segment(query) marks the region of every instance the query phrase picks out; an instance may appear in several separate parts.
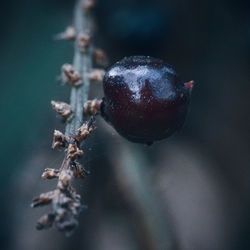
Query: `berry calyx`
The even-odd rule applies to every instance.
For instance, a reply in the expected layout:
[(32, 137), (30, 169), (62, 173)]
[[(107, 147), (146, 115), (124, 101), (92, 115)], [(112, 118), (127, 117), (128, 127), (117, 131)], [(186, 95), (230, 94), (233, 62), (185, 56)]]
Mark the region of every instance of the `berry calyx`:
[(159, 59), (147, 56), (131, 56), (123, 59), (114, 64), (105, 74), (103, 82), (104, 96), (101, 108), (101, 114), (117, 131), (121, 135), (131, 141), (139, 143), (145, 143), (150, 144), (157, 140), (161, 140), (168, 137), (178, 130), (182, 127), (187, 113), (193, 81), (182, 83), (179, 77), (173, 68)]

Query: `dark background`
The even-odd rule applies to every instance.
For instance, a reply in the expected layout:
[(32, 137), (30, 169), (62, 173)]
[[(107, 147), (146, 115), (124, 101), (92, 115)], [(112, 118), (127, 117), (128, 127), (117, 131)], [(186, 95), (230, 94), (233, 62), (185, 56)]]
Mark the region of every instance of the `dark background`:
[[(239, 1), (157, 0), (152, 1), (112, 0), (100, 1), (95, 12), (97, 21), (96, 44), (107, 51), (111, 64), (125, 56), (134, 55), (148, 55), (162, 58), (175, 67), (185, 81), (193, 79), (196, 84), (193, 91), (191, 107), (183, 130), (178, 134), (165, 141), (159, 142), (150, 147), (138, 146), (150, 166), (148, 172), (152, 189), (154, 189), (161, 208), (170, 215), (177, 244), (179, 249), (211, 250), (250, 249), (250, 222), (249, 218), (250, 202), (249, 135), (250, 75), (249, 71), (250, 47), (250, 1)], [(89, 207), (88, 212), (80, 215), (80, 226), (72, 237), (68, 238), (52, 229), (40, 232), (35, 230), (36, 219), (47, 209), (32, 210), (29, 206), (33, 196), (50, 190), (56, 185), (53, 181), (48, 183), (39, 178), (45, 167), (59, 167), (64, 154), (50, 150), (52, 134), (55, 128), (63, 130), (63, 126), (50, 107), (50, 99), (68, 101), (70, 89), (66, 86), (62, 87), (56, 80), (62, 64), (72, 62), (73, 52), (72, 42), (52, 42), (53, 35), (61, 31), (72, 22), (74, 1), (58, 0), (29, 0), (17, 1), (11, 0), (1, 2), (0, 13), (0, 53), (1, 57), (0, 78), (1, 143), (0, 148), (1, 169), (0, 198), (0, 249), (83, 249), (96, 250), (151, 249), (146, 242), (140, 215), (143, 212), (126, 199), (126, 191), (122, 190), (113, 159), (115, 155), (122, 154), (123, 145), (134, 147), (121, 138), (99, 118), (97, 131), (85, 148), (84, 165), (93, 172), (84, 183), (79, 183), (79, 189), (83, 195), (83, 200)], [(92, 85), (91, 97), (102, 96), (101, 85)]]

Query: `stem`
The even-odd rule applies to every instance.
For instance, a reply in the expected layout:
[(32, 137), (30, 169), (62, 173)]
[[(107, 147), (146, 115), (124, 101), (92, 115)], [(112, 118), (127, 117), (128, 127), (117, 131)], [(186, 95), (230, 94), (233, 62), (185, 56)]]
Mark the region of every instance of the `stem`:
[(159, 200), (157, 197), (157, 193), (152, 189), (152, 185), (149, 177), (150, 167), (145, 158), (145, 156), (141, 149), (136, 145), (124, 143), (120, 150), (119, 159), (115, 159), (114, 170), (123, 191), (127, 200), (136, 211), (140, 222), (144, 230), (144, 232), (147, 236), (145, 238), (147, 249), (172, 250), (177, 249), (176, 240), (171, 229), (172, 225), (168, 211), (163, 211)]
[(92, 46), (87, 44), (84, 53), (77, 40), (80, 34), (90, 34), (92, 23), (90, 13), (83, 10), (83, 0), (78, 0), (75, 7), (74, 18), (74, 23), (76, 35), (75, 52), (74, 51), (73, 67), (81, 75), (82, 84), (78, 87), (72, 87), (70, 101), (70, 103), (74, 116), (70, 122), (66, 125), (65, 134), (64, 136), (61, 132), (55, 130), (53, 144), (53, 148), (58, 146), (65, 147), (65, 156), (60, 169), (46, 169), (42, 176), (45, 179), (50, 179), (57, 178), (58, 180), (55, 190), (42, 194), (38, 197), (35, 197), (31, 205), (33, 207), (50, 204), (52, 205), (52, 211), (46, 214), (39, 219), (37, 225), (37, 230), (45, 229), (50, 227), (54, 224), (59, 231), (64, 231), (68, 235), (72, 234), (73, 230), (77, 227), (78, 223), (76, 219), (83, 207), (80, 201), (80, 195), (78, 195), (72, 185), (72, 181), (76, 178), (82, 178), (85, 174), (84, 169), (81, 165), (78, 160), (83, 153), (80, 147), (81, 142), (86, 139), (95, 128), (92, 118), (87, 123), (83, 123), (83, 111), (84, 103), (88, 100), (89, 88), (90, 83), (86, 73), (91, 72), (92, 64)]
[[(92, 55), (93, 49), (91, 43), (86, 49), (83, 54), (77, 43), (75, 43), (75, 49), (73, 61), (73, 66), (78, 73), (79, 73), (82, 78), (82, 85), (77, 88), (72, 88), (70, 98), (70, 103), (72, 110), (74, 113), (74, 117), (71, 122), (67, 124), (65, 131), (65, 135), (69, 136), (70, 135), (74, 134), (77, 129), (82, 125), (83, 121), (82, 111), (84, 103), (88, 100), (89, 88), (90, 83), (88, 78), (85, 73), (87, 72), (91, 72), (92, 66)], [(83, 11), (83, 0), (78, 0), (75, 7), (74, 14), (74, 27), (77, 34), (87, 32), (91, 33), (92, 23), (91, 17), (89, 12)]]

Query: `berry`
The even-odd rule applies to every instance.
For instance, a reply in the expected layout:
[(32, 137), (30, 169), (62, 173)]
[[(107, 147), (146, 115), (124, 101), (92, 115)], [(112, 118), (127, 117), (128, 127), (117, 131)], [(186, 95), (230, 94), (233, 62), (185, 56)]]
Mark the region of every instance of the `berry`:
[(101, 113), (105, 120), (113, 126), (119, 134), (131, 141), (141, 143), (152, 144), (154, 141), (163, 139), (168, 137), (181, 128), (184, 122), (188, 108), (193, 81), (186, 83), (182, 83), (179, 77), (173, 68), (161, 60), (147, 56), (131, 56), (123, 59), (114, 64), (106, 73), (103, 82), (104, 96), (101, 108)]

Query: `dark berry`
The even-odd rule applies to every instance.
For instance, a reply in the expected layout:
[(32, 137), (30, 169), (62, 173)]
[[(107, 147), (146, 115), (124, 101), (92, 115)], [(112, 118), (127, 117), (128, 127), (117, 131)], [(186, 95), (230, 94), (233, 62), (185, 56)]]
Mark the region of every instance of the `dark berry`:
[(116, 129), (118, 133), (129, 140), (134, 142), (151, 144), (154, 141), (163, 139), (168, 137), (181, 128), (184, 122), (188, 108), (193, 81), (186, 83), (182, 83), (179, 77), (173, 68), (161, 60), (147, 56), (134, 56), (127, 57), (116, 63), (107, 71), (104, 77), (103, 84), (104, 92), (105, 96), (101, 108), (101, 113), (105, 120), (111, 124)]

